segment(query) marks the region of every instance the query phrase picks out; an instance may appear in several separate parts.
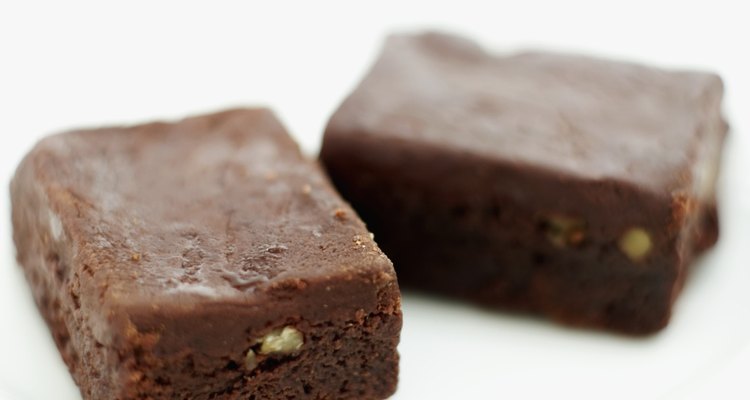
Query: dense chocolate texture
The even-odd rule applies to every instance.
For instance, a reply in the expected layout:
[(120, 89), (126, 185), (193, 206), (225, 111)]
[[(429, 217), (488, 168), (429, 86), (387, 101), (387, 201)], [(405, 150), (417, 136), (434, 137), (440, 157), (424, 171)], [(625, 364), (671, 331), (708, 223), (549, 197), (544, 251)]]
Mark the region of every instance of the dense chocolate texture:
[(85, 399), (381, 399), (395, 392), (398, 371), (397, 347), (402, 322), (399, 291), (391, 262), (378, 248), (358, 216), (337, 195), (317, 164), (304, 159), (293, 141), (269, 110), (258, 109), (230, 111), (167, 123), (66, 133), (45, 138), (24, 159), (11, 183), (14, 235), (19, 257), (39, 307), (72, 374)]
[(490, 55), (469, 41), (440, 34), (392, 36), (369, 74), (332, 117), (326, 129), (321, 158), (335, 184), (373, 230), (382, 248), (393, 260), (402, 285), (463, 297), (489, 306), (534, 311), (566, 323), (607, 328), (634, 334), (653, 332), (665, 326), (688, 267), (697, 254), (717, 242), (718, 228), (714, 188), (726, 126), (720, 114), (723, 86), (719, 77), (705, 73), (668, 71), (619, 62), (563, 54), (525, 53), (502, 57)]

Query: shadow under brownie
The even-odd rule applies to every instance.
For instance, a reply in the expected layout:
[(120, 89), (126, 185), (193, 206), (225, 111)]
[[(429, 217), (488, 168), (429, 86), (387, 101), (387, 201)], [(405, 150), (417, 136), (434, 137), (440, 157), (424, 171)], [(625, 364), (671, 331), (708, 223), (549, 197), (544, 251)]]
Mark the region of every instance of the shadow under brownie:
[(398, 372), (397, 346), (401, 327), (400, 294), (393, 269), (355, 213), (340, 199), (315, 163), (304, 159), (296, 145), (270, 111), (260, 109), (228, 111), (179, 121), (65, 133), (43, 139), (21, 163), (11, 184), (12, 213), (17, 256), (62, 355), (85, 399), (168, 399), (385, 398), (395, 391)]

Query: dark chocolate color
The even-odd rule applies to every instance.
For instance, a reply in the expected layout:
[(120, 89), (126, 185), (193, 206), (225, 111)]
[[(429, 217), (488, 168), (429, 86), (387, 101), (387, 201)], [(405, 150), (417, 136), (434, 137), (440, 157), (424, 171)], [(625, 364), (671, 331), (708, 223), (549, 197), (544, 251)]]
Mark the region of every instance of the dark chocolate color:
[[(463, 297), (491, 306), (535, 311), (570, 324), (603, 327), (629, 333), (650, 333), (665, 326), (691, 260), (718, 239), (718, 223), (714, 188), (726, 126), (720, 115), (722, 83), (714, 74), (662, 70), (626, 63), (563, 54), (525, 53), (502, 57), (491, 55), (464, 39), (438, 34), (392, 36), (369, 74), (332, 117), (326, 130), (320, 157), (337, 187), (359, 212), (395, 265), (402, 285)], [(643, 258), (628, 257), (619, 242), (631, 228), (645, 229), (653, 245)], [(568, 221), (569, 231), (555, 225), (558, 220)]]
[[(43, 139), (21, 163), (11, 184), (14, 236), (20, 261), (61, 353), (85, 399), (189, 399), (385, 398), (395, 391), (398, 371), (397, 345), (401, 326), (400, 296), (392, 264), (379, 249), (358, 217), (337, 195), (316, 164), (304, 159), (293, 141), (270, 111), (258, 109), (229, 111), (167, 123), (63, 133)], [(302, 333), (305, 342), (297, 351), (256, 356), (257, 365), (246, 365), (247, 350), (259, 351), (258, 339), (287, 325)]]

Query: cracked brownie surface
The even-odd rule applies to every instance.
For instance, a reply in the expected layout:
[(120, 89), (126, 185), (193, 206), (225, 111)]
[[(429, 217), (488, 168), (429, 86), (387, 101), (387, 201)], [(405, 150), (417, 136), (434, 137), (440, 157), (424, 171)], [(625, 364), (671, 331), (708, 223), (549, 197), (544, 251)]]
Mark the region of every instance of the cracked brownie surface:
[(398, 345), (401, 322), (400, 297), (393, 267), (354, 212), (336, 194), (316, 163), (306, 160), (273, 114), (265, 109), (230, 110), (175, 122), (68, 132), (44, 138), (21, 163), (11, 184), (12, 211), (17, 257), (29, 281), (37, 303), (74, 378), (86, 399), (151, 399), (384, 398), (394, 392), (398, 373)]

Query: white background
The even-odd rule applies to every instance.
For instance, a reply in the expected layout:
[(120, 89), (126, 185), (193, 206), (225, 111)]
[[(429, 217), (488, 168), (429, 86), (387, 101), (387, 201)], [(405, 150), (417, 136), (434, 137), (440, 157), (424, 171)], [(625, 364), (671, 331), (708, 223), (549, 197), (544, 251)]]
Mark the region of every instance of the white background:
[(677, 304), (672, 324), (660, 334), (641, 340), (600, 333), (567, 329), (533, 318), (480, 311), (471, 307), (405, 294), (401, 382), (395, 399), (507, 398), (650, 399), (750, 398), (750, 387), (745, 384), (750, 366), (750, 272), (746, 255), (750, 225), (750, 142), (746, 133), (750, 125), (750, 75), (748, 14), (735, 2), (568, 1), (481, 2), (337, 2), (160, 2), (82, 3), (69, 1), (0, 3), (0, 281), (0, 399), (37, 400), (79, 398), (34, 307), (14, 259), (9, 218), (8, 182), (18, 161), (41, 135), (77, 127), (179, 117), (238, 105), (270, 105), (311, 155), (316, 154), (325, 120), (366, 71), (387, 31), (438, 28), (465, 34), (500, 52), (526, 47), (565, 50), (627, 59), (668, 67), (688, 67), (718, 71), (724, 78), (726, 86), (726, 113), (732, 126), (721, 181), (723, 236), (718, 247), (700, 262)]

